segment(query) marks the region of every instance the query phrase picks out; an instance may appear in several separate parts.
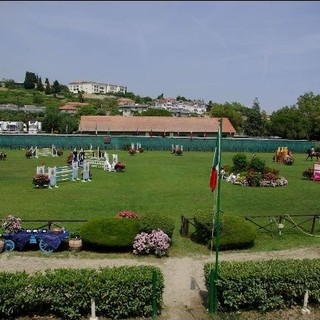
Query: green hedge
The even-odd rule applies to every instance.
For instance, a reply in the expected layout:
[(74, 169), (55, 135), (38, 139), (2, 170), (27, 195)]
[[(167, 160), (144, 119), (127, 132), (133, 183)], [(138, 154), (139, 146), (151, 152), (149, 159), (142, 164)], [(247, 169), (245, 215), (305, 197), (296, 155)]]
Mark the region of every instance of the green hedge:
[[(291, 259), (287, 260), (252, 261), (240, 262), (228, 262), (226, 261), (219, 263), (219, 275), (217, 283), (218, 297), (218, 303), (221, 309), (227, 312), (239, 310), (251, 310), (268, 311), (274, 309), (278, 309), (289, 308), (296, 305), (302, 306), (304, 295), (307, 289), (310, 290), (309, 303), (319, 303), (320, 295), (320, 259), (309, 260), (307, 259), (300, 260)], [(205, 284), (208, 291), (209, 289), (209, 283), (210, 265), (208, 262), (204, 267)]]
[(148, 213), (150, 214), (141, 216), (140, 223), (140, 232), (142, 232), (151, 233), (153, 229), (154, 230), (160, 229), (165, 233), (172, 239), (173, 232), (174, 228), (174, 221), (172, 218), (153, 213)]
[(112, 248), (121, 247), (132, 247), (135, 236), (139, 233), (140, 225), (139, 219), (128, 219), (112, 217), (107, 217), (103, 218), (98, 218), (92, 219), (84, 223), (80, 231), (81, 236), (84, 242), (89, 245), (93, 245), (103, 247), (114, 247)]
[[(64, 269), (48, 270), (43, 273), (37, 273), (29, 275), (23, 272), (12, 273), (6, 272), (0, 272), (0, 319), (12, 319), (16, 317), (31, 315), (48, 316), (52, 315), (67, 320), (74, 320), (89, 316), (91, 312), (91, 298), (95, 298), (96, 310), (97, 317), (107, 317), (113, 319), (127, 319), (137, 317), (151, 317), (155, 311), (160, 314), (163, 301), (164, 280), (160, 268), (148, 266), (130, 267), (124, 266), (122, 267), (104, 268), (99, 270), (91, 269)], [(153, 275), (157, 275), (154, 290), (152, 282)], [(154, 291), (155, 307), (153, 310), (153, 297), (152, 293)]]
[[(219, 249), (221, 250), (242, 249), (252, 247), (257, 236), (257, 230), (247, 221), (242, 217), (238, 216), (222, 215), (220, 223), (220, 242)], [(198, 213), (194, 216), (195, 228), (195, 232), (192, 238), (197, 242), (207, 245), (211, 249), (212, 227), (212, 214), (206, 213)], [(212, 247), (215, 251), (216, 245), (215, 236), (212, 241)]]

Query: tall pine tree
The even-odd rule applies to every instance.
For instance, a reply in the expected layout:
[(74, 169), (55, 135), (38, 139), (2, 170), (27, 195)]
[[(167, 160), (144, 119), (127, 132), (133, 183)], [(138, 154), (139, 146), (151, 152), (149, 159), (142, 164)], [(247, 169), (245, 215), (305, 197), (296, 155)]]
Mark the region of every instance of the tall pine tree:
[(36, 73), (29, 72), (27, 71), (25, 75), (24, 86), (25, 89), (34, 89), (37, 83), (37, 78), (35, 74)]

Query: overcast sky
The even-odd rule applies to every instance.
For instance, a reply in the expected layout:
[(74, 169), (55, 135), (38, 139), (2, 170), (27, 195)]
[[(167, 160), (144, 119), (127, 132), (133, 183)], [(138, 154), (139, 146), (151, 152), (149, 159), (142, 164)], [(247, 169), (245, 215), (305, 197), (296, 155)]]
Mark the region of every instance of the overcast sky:
[(295, 104), (299, 96), (307, 92), (320, 93), (320, 2), (310, 1), (229, 1), (104, 1), (0, 1), (0, 78), (24, 81), (26, 71), (33, 72), (44, 78), (67, 85), (71, 82), (83, 80), (123, 85), (135, 94), (154, 98), (163, 93), (165, 97), (183, 96), (189, 99), (202, 99), (219, 103), (238, 102), (250, 108), (256, 96), (259, 100), (261, 109), (270, 112)]

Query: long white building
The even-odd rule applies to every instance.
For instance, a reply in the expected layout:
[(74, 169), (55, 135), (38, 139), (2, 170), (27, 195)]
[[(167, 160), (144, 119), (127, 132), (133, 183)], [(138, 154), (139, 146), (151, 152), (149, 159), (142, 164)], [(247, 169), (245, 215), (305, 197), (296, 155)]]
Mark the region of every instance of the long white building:
[(100, 83), (89, 81), (73, 81), (75, 82), (70, 82), (68, 86), (70, 92), (76, 93), (81, 92), (83, 92), (87, 94), (97, 94), (116, 93), (126, 93), (127, 89), (127, 87), (119, 85), (116, 85), (104, 83)]

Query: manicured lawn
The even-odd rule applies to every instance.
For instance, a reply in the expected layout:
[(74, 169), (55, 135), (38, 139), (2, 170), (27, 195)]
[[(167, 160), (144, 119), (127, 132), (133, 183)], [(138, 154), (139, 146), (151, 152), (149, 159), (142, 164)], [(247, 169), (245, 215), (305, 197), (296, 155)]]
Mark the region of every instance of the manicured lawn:
[[(174, 256), (209, 253), (206, 248), (193, 243), (187, 238), (182, 238), (179, 233), (181, 216), (191, 217), (198, 211), (212, 211), (215, 203), (215, 194), (209, 190), (209, 179), (213, 154), (208, 152), (186, 152), (181, 156), (176, 156), (166, 151), (150, 151), (132, 156), (125, 151), (115, 151), (121, 161), (127, 165), (124, 173), (111, 173), (92, 167), (93, 178), (92, 182), (61, 182), (58, 189), (35, 189), (32, 184), (32, 178), (36, 171), (36, 166), (43, 163), (47, 166), (65, 166), (67, 157), (71, 151), (66, 150), (60, 158), (42, 157), (35, 159), (25, 159), (25, 150), (5, 150), (9, 157), (4, 161), (0, 161), (0, 196), (1, 200), (0, 219), (11, 213), (24, 219), (89, 219), (95, 217), (114, 215), (121, 210), (129, 210), (139, 214), (145, 214), (152, 212), (174, 218), (176, 225), (170, 255)], [(294, 215), (300, 214), (307, 215), (320, 213), (320, 182), (303, 180), (302, 172), (314, 163), (306, 160), (306, 154), (295, 154), (295, 162), (291, 167), (272, 162), (272, 153), (261, 153), (256, 156), (266, 161), (266, 165), (280, 170), (280, 174), (289, 181), (288, 186), (275, 188), (253, 188), (236, 186), (222, 180), (221, 191), (221, 208), (224, 214), (231, 214), (244, 216), (265, 215), (263, 216)], [(294, 230), (286, 233), (286, 225), (280, 238), (274, 223), (274, 237), (261, 232), (253, 250), (270, 250), (295, 248), (301, 246), (318, 246), (319, 238), (310, 236)], [(235, 153), (222, 152), (222, 164), (232, 164), (232, 158)], [(75, 229), (78, 225), (63, 223), (66, 228)], [(319, 229), (317, 220), (317, 234), (320, 235)], [(251, 159), (251, 153), (247, 153), (247, 158)], [(109, 156), (112, 160), (112, 151)], [(266, 218), (266, 224), (270, 221)]]

